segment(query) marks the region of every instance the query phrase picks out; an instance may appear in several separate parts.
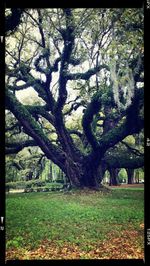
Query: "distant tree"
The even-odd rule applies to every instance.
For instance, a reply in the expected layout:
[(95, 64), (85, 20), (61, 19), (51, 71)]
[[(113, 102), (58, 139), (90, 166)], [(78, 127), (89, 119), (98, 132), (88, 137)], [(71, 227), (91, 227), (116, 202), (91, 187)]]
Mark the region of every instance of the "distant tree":
[[(36, 146), (40, 147), (44, 155), (61, 169), (70, 181), (71, 185), (77, 187), (99, 188), (103, 177), (99, 169), (120, 168), (124, 167), (130, 169), (142, 167), (144, 161), (143, 154), (135, 153), (132, 148), (127, 154), (121, 143), (127, 136), (139, 133), (143, 127), (143, 17), (143, 9), (77, 9), (72, 8), (54, 9), (44, 9), (24, 10), (21, 22), (16, 31), (6, 39), (6, 109), (10, 111), (16, 119), (13, 130), (19, 126), (27, 137), (24, 141), (14, 142), (9, 139), (6, 144), (6, 153), (9, 154), (17, 152), (26, 146)], [(38, 104), (28, 104), (20, 101), (18, 93), (23, 90), (29, 90), (30, 86), (35, 90), (40, 100)], [(75, 113), (78, 113), (78, 125), (69, 124)]]

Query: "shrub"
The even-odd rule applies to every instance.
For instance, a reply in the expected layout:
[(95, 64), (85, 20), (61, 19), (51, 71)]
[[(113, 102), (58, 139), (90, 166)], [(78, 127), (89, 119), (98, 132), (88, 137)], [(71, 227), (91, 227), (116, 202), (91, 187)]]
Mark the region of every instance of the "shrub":
[(51, 184), (51, 187), (49, 183), (48, 185), (41, 187), (36, 187), (32, 188), (34, 187), (30, 188), (25, 188), (24, 192), (28, 193), (29, 192), (42, 192), (55, 191), (59, 191), (63, 189), (63, 186), (60, 184), (58, 184), (54, 183), (56, 184)]
[(10, 188), (8, 189), (20, 189), (21, 187), (21, 189), (25, 188), (25, 182), (23, 181), (17, 181), (13, 182), (10, 182), (6, 183), (6, 186)]
[(46, 182), (42, 180), (31, 180), (24, 182), (26, 183), (25, 187), (28, 188), (34, 187), (32, 188), (37, 187), (39, 187), (44, 186)]
[(9, 191), (9, 189), (25, 189), (25, 192), (33, 192), (50, 191), (60, 191), (58, 190), (63, 189), (63, 185), (62, 183), (52, 182), (48, 182), (41, 180), (31, 180), (29, 181), (22, 181), (12, 182), (6, 183), (6, 191)]

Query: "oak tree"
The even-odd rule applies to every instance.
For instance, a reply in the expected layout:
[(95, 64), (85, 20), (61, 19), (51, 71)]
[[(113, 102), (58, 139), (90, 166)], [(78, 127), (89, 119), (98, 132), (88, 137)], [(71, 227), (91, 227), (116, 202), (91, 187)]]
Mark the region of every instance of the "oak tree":
[[(47, 158), (60, 167), (70, 181), (72, 186), (79, 187), (99, 188), (102, 180), (104, 170), (124, 167), (129, 169), (140, 168), (143, 164), (143, 154), (136, 153), (132, 148), (128, 148), (128, 153), (118, 145), (129, 135), (138, 134), (143, 128), (143, 9), (124, 9), (60, 8), (52, 9), (25, 9), (22, 14), (20, 23), (16, 30), (6, 38), (6, 109), (12, 113), (15, 119), (13, 129), (17, 127), (21, 128), (20, 135), (22, 131), (27, 136), (26, 140), (13, 143), (10, 138), (6, 143), (6, 153), (9, 154), (17, 152), (26, 146), (38, 146)], [(36, 93), (38, 101), (30, 103), (30, 94), (28, 93), (29, 104), (20, 100), (19, 92), (30, 92), (32, 88)], [(75, 113), (79, 121), (70, 127), (68, 121), (73, 121)]]

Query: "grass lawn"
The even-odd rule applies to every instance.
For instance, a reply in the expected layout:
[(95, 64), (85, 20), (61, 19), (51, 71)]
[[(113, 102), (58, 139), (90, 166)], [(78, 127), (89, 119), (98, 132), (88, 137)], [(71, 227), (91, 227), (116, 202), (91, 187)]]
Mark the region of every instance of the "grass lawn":
[(47, 192), (29, 193), (7, 194), (6, 199), (6, 259), (18, 259), (22, 260), (27, 259), (99, 259), (122, 259), (130, 258), (137, 259), (143, 259), (144, 255), (144, 202), (144, 191), (137, 189), (123, 189), (112, 189), (110, 193), (94, 192), (88, 191), (67, 193), (59, 192)]

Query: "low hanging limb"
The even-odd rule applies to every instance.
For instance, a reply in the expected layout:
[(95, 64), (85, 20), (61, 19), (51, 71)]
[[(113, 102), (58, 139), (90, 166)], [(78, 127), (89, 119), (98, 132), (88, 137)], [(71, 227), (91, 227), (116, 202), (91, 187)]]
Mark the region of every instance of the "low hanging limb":
[(110, 154), (105, 155), (102, 161), (103, 164), (113, 168), (123, 168), (136, 169), (144, 166), (144, 156), (132, 156), (126, 153), (122, 154), (123, 153), (115, 153), (112, 155), (113, 154), (109, 155)]
[(7, 141), (5, 144), (5, 153), (8, 154), (15, 154), (21, 151), (23, 148), (31, 146), (37, 146), (36, 142), (33, 140), (26, 140), (28, 141), (18, 142), (8, 143)]
[(137, 149), (132, 147), (125, 142), (126, 141), (121, 141), (121, 143), (125, 145), (128, 149), (129, 150), (134, 154), (138, 156), (143, 156), (143, 153), (139, 152), (139, 150), (137, 150)]

